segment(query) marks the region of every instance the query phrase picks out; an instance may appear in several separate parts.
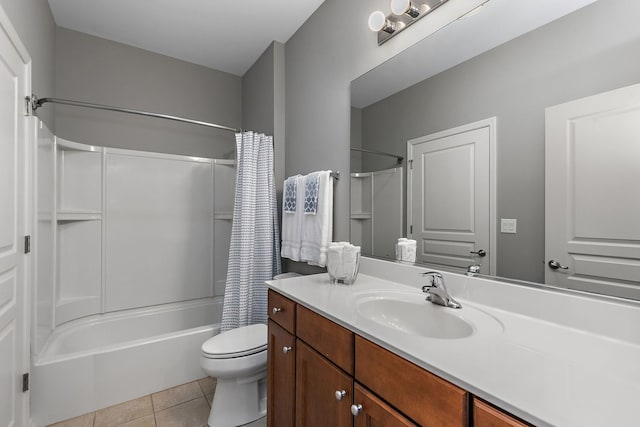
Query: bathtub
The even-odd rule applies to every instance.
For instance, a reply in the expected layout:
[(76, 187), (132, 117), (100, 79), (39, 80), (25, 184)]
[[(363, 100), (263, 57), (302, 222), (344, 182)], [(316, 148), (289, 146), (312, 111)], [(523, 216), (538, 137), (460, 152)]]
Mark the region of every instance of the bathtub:
[(199, 361), (201, 344), (209, 338), (219, 332), (223, 298), (217, 297), (92, 316), (72, 321), (56, 328), (39, 354), (32, 357), (31, 376), (31, 415), (33, 426), (44, 426), (204, 377)]

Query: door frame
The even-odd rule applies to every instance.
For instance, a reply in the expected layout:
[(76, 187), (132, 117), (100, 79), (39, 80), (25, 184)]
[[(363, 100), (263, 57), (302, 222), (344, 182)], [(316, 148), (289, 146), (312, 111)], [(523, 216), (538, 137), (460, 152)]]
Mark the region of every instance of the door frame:
[[(22, 150), (18, 152), (18, 162), (19, 168), (18, 173), (22, 178), (23, 193), (21, 211), (22, 230), (24, 235), (32, 236), (32, 254), (33, 252), (33, 238), (34, 222), (36, 218), (34, 214), (35, 196), (33, 189), (34, 182), (33, 143), (28, 120), (29, 114), (25, 99), (23, 114), (19, 114), (17, 119), (23, 133)], [(30, 254), (25, 254), (23, 249), (22, 260), (22, 283), (18, 284), (23, 286), (22, 317), (23, 328), (22, 332), (22, 356), (20, 361), (23, 373), (29, 373), (31, 359), (30, 348), (32, 303), (31, 298), (35, 264)], [(4, 9), (0, 4), (0, 31), (4, 31), (10, 41), (13, 45), (25, 68), (25, 81), (21, 88), (23, 99), (31, 95), (32, 87), (32, 59)], [(22, 419), (25, 424), (31, 425), (30, 414), (30, 391), (22, 393)], [(23, 236), (18, 236), (18, 241), (22, 240)]]
[(407, 160), (410, 166), (406, 169), (407, 177), (407, 199), (406, 210), (407, 214), (406, 231), (406, 235), (411, 235), (409, 227), (412, 222), (412, 177), (413, 147), (415, 145), (483, 128), (489, 128), (489, 206), (490, 210), (489, 215), (489, 242), (491, 254), (489, 265), (489, 275), (496, 275), (497, 253), (497, 199), (496, 195), (497, 177), (497, 117), (493, 117), (485, 119), (448, 129), (416, 138), (407, 141)]

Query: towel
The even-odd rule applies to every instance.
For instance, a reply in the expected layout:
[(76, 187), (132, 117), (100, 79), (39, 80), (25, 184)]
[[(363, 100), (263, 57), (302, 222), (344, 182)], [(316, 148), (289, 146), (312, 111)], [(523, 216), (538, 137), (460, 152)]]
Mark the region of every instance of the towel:
[(285, 179), (285, 189), (287, 182), (295, 182), (296, 193), (295, 202), (290, 201), (291, 204), (295, 204), (292, 212), (287, 213), (284, 199), (283, 201), (282, 230), (282, 237), (281, 256), (296, 261), (301, 261), (301, 231), (303, 215), (302, 209), (297, 208), (303, 205), (304, 192), (296, 189), (304, 189), (304, 178), (301, 174)]
[(404, 238), (399, 238), (396, 245), (396, 259), (401, 261), (416, 262), (416, 248), (417, 244), (416, 240)]
[(358, 274), (360, 247), (352, 245), (347, 242), (333, 242), (328, 246), (327, 253), (327, 269), (331, 279), (332, 283), (339, 283), (352, 284)]
[(296, 213), (297, 197), (297, 176), (293, 176), (289, 177), (285, 180), (284, 187), (285, 190), (283, 200), (283, 213)]
[[(302, 222), (300, 259), (312, 265), (316, 265), (322, 267), (326, 266), (327, 254), (327, 250), (332, 238), (333, 214), (333, 183), (330, 176), (331, 171), (321, 171), (310, 175), (312, 176), (317, 174), (318, 188), (316, 215), (303, 215)], [(298, 188), (305, 188), (303, 185)]]
[(305, 186), (304, 209), (304, 213), (307, 214), (315, 215), (317, 211), (317, 207), (319, 191), (319, 178), (320, 172), (307, 175), (305, 179)]
[(350, 244), (347, 242), (331, 242), (328, 247), (327, 252), (327, 270), (331, 277), (336, 278), (343, 278), (345, 274), (343, 267), (343, 255), (345, 246)]

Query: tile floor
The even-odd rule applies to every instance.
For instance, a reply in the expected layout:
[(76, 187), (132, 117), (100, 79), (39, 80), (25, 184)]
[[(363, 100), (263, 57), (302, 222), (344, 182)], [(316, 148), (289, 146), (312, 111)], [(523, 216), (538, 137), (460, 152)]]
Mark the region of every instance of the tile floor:
[[(211, 402), (215, 391), (216, 381), (210, 378), (205, 378), (126, 402), (75, 418), (51, 425), (50, 427), (192, 427), (201, 427), (207, 425)], [(247, 425), (245, 427), (266, 427), (266, 420), (264, 418)]]

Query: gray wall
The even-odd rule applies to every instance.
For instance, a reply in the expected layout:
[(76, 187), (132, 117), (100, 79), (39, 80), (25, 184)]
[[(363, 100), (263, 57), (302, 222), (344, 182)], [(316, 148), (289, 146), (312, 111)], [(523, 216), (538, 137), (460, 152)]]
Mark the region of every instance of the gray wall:
[[(406, 152), (406, 140), (497, 115), (498, 174), (497, 187), (497, 218), (518, 218), (518, 234), (498, 234), (497, 273), (502, 276), (540, 282), (544, 281), (544, 113), (545, 107), (640, 82), (640, 25), (636, 22), (640, 12), (640, 4), (633, 0), (604, 0), (596, 3), (464, 63), (364, 109), (362, 118), (363, 138), (369, 148), (400, 153)], [(365, 170), (386, 169), (393, 160), (377, 159), (367, 156)]]
[[(241, 78), (233, 75), (85, 34), (58, 27), (56, 34), (56, 68), (55, 97), (131, 108), (185, 117), (239, 128), (242, 124), (242, 109)], [(66, 139), (96, 145), (208, 157), (229, 157), (235, 154), (235, 140), (232, 133), (213, 129), (163, 120), (67, 106), (56, 106), (56, 135)]]
[(280, 193), (285, 176), (284, 159), (285, 96), (284, 91), (284, 45), (274, 41), (242, 77), (242, 128), (261, 132), (274, 136), (275, 171), (276, 187)]
[(326, 0), (295, 34), (286, 42), (286, 132), (287, 144), (285, 156), (285, 167), (287, 175), (323, 169), (339, 170), (343, 178), (334, 185), (334, 240), (349, 240), (349, 186), (350, 158), (349, 148), (350, 126), (350, 82), (360, 75), (423, 38), (426, 27), (415, 25), (382, 46), (377, 46), (377, 36), (367, 28), (368, 16), (373, 10), (388, 10), (388, 0)]
[[(41, 97), (51, 96), (54, 92), (55, 82), (55, 68), (54, 64), (55, 50), (55, 23), (47, 0), (0, 0), (0, 4), (9, 18), (30, 55), (32, 62), (32, 92)], [(53, 109), (42, 109), (37, 113), (50, 129), (54, 130)]]

